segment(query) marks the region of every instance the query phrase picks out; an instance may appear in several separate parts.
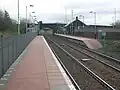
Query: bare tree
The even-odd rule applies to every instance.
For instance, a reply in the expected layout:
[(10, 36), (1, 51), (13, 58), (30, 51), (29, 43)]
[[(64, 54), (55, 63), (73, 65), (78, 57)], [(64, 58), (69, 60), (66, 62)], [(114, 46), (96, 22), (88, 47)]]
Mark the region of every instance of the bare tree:
[(26, 31), (26, 18), (25, 20), (24, 18), (20, 20), (20, 31), (21, 33), (25, 33)]
[(10, 17), (8, 12), (5, 10), (4, 15), (4, 29), (7, 30), (11, 30), (12, 26), (11, 28), (12, 24), (12, 21)]
[(120, 29), (120, 20), (115, 21), (117, 22), (110, 24), (116, 28)]
[(115, 26), (116, 28), (120, 28), (120, 20), (118, 20), (117, 22), (116, 20)]
[(0, 11), (0, 31), (3, 31), (4, 29), (4, 13), (1, 9)]
[(0, 32), (4, 34), (4, 33), (8, 32), (13, 33), (17, 32), (17, 25), (15, 20), (11, 19), (9, 14), (6, 10), (4, 11), (0, 10)]

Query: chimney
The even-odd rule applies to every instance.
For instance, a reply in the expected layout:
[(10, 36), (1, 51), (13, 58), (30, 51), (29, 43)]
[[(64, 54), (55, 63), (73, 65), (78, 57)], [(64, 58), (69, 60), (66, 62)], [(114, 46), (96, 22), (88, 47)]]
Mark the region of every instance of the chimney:
[(76, 20), (78, 20), (78, 16), (77, 15)]

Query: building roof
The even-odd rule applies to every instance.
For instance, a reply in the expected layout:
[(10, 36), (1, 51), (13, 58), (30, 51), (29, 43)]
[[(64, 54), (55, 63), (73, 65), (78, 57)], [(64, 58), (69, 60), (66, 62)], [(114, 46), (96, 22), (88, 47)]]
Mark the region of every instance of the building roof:
[(64, 23), (43, 23), (41, 24), (48, 25), (54, 25), (58, 24), (63, 25), (67, 25)]
[(71, 21), (64, 26), (66, 27), (70, 24), (74, 22), (76, 19), (75, 19)]
[(105, 28), (101, 29), (103, 32), (120, 32), (120, 29), (110, 28)]
[[(96, 25), (96, 26), (97, 27), (113, 27), (110, 25)], [(94, 27), (95, 25), (89, 25), (87, 26)]]
[(77, 16), (76, 19), (74, 19), (71, 21), (66, 25), (64, 26), (66, 27), (70, 25), (72, 23), (73, 23), (78, 20), (80, 22), (85, 25), (86, 25), (86, 24), (79, 20)]
[[(120, 32), (120, 29), (112, 28), (108, 28), (104, 27), (106, 28), (97, 28), (97, 31), (108, 32)], [(96, 30), (93, 28), (85, 28), (84, 31), (87, 32), (94, 32)]]

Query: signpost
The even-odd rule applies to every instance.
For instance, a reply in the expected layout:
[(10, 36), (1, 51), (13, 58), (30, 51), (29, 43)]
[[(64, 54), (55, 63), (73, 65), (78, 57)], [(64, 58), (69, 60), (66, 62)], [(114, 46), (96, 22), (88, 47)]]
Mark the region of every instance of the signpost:
[(101, 30), (100, 29), (98, 35), (99, 39), (105, 40), (106, 34), (106, 32), (104, 32)]
[(102, 32), (102, 39), (105, 40), (106, 34), (106, 32)]

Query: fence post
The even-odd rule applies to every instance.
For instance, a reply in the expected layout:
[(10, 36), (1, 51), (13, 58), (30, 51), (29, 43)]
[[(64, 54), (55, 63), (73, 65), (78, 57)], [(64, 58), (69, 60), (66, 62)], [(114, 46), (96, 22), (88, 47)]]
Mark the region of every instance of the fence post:
[(14, 39), (12, 39), (12, 64), (15, 58), (13, 57), (15, 57), (14, 54)]
[(2, 71), (2, 76), (4, 73), (4, 68), (3, 55), (3, 47), (4, 49), (3, 44), (3, 35), (1, 35), (1, 59)]
[(17, 59), (17, 53), (18, 55), (17, 51), (18, 53), (17, 44), (17, 35), (15, 39), (16, 49), (16, 54), (15, 59)]
[(8, 62), (7, 70), (9, 68), (10, 62), (10, 58), (9, 51), (10, 41), (8, 37), (8, 51), (7, 49), (8, 53), (8, 58), (7, 61), (8, 59), (7, 64)]

